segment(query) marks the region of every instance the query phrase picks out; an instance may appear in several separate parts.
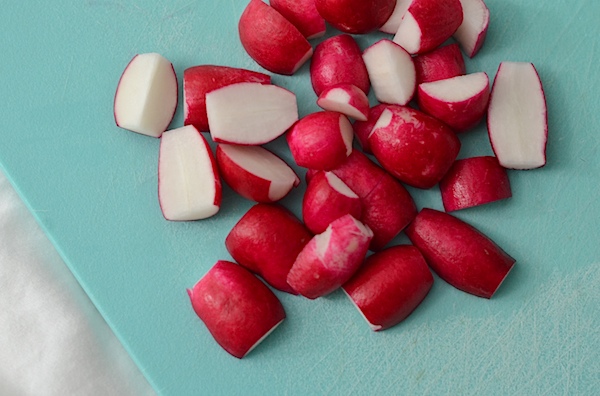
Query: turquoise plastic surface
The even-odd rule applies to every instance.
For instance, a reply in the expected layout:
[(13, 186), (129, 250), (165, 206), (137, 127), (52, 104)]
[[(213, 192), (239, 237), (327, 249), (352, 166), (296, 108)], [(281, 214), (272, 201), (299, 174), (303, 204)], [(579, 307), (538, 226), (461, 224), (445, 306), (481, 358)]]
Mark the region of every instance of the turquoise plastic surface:
[[(114, 125), (112, 110), (114, 92), (121, 73), (135, 53), (159, 52), (173, 62), (181, 84), (183, 69), (198, 64), (221, 64), (263, 71), (243, 51), (237, 35), (237, 22), (247, 0), (217, 1), (196, 0), (62, 1), (9, 1), (0, 12), (0, 76), (2, 121), (0, 163), (79, 281), (160, 395), (274, 394), (305, 395), (326, 394), (596, 394), (600, 381), (600, 242), (600, 158), (600, 75), (600, 2), (594, 0), (533, 2), (524, 0), (488, 0), (492, 22), (483, 50), (466, 64), (469, 72), (486, 71), (492, 79), (501, 60), (535, 62), (547, 95), (549, 119), (548, 165), (540, 170), (509, 172), (514, 196), (509, 200), (459, 212), (455, 215), (477, 227), (517, 259), (516, 267), (491, 301), (464, 294), (437, 278), (429, 297), (405, 322), (387, 331), (374, 334), (342, 292), (314, 301), (278, 292), (289, 317), (267, 340), (242, 361), (231, 357), (216, 344), (191, 309), (186, 292), (218, 259), (230, 259), (223, 242), (229, 230), (252, 204), (225, 188), (221, 212), (209, 220), (177, 224), (163, 220), (157, 200), (158, 140), (121, 130)], [(273, 82), (297, 92), (301, 115), (317, 110), (306, 64), (294, 77), (273, 76)], [(464, 145), (459, 157), (491, 154), (484, 125), (460, 137)], [(442, 208), (438, 189), (412, 192), (420, 207)], [(282, 203), (299, 214), (303, 185)], [(284, 139), (267, 145), (291, 162)], [(357, 37), (362, 48), (384, 35)], [(172, 127), (182, 126), (181, 103)], [(407, 242), (403, 235), (394, 242)]]

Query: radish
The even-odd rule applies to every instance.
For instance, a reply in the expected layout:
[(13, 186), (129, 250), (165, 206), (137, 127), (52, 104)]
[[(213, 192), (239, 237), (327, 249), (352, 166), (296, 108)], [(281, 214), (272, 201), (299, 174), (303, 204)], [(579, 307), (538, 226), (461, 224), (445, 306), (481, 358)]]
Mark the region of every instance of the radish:
[(206, 109), (206, 94), (216, 89), (239, 82), (253, 82), (265, 84), (271, 84), (271, 77), (265, 74), (243, 69), (231, 67), (211, 65), (201, 65), (188, 68), (184, 72), (183, 83), (184, 105), (184, 125), (193, 125), (200, 131), (204, 132), (209, 131), (209, 127)]
[(323, 91), (317, 101), (317, 105), (325, 110), (337, 112), (360, 121), (366, 121), (369, 111), (369, 101), (365, 93), (359, 88), (351, 84), (339, 84)]
[(312, 39), (320, 37), (324, 35), (326, 31), (325, 21), (318, 12), (314, 0), (270, 0), (270, 5), (297, 28), (307, 39)]
[(358, 45), (352, 36), (345, 34), (332, 37), (325, 40), (316, 46), (311, 62), (310, 69), (311, 82), (314, 90), (318, 97), (325, 89), (342, 83), (352, 84), (358, 87), (367, 95), (370, 88), (370, 83), (368, 73), (362, 57), (362, 53)]
[(175, 221), (185, 221), (202, 219), (212, 216), (218, 212), (221, 204), (221, 183), (213, 154), (206, 140), (198, 130), (192, 126), (187, 126), (164, 132), (161, 136), (158, 167), (158, 194), (160, 206), (165, 219)]
[(461, 145), (459, 140), (452, 130), (439, 121), (419, 111), (406, 107), (395, 109), (388, 109), (384, 110), (369, 136), (369, 144), (375, 156), (384, 169), (403, 182), (415, 187), (425, 189), (431, 188), (441, 180), (457, 157)]
[(295, 94), (283, 88), (273, 85), (266, 85), (259, 83), (242, 82), (229, 85), (209, 92), (206, 96), (206, 106), (210, 130), (212, 138), (215, 142), (248, 145), (260, 145), (272, 141), (281, 135), (298, 120), (298, 108)]
[(319, 170), (330, 170), (340, 165), (352, 151), (353, 131), (352, 126), (344, 114), (325, 111), (310, 114), (298, 121), (289, 131), (287, 135), (287, 141), (293, 158), (299, 166)]
[(310, 182), (315, 175), (323, 171), (319, 170), (311, 169), (307, 169), (306, 173), (305, 174), (305, 181), (307, 185), (311, 183)]
[(427, 295), (433, 284), (434, 279), (423, 257), (416, 247), (408, 245), (395, 246), (374, 254), (367, 258), (365, 263), (359, 270), (342, 288), (367, 322), (373, 331), (385, 330), (399, 323), (411, 314)]
[(355, 135), (359, 142), (362, 148), (363, 152), (368, 154), (372, 154), (372, 152), (368, 141), (368, 137), (382, 112), (387, 108), (391, 107), (392, 108), (397, 105), (382, 104), (378, 104), (370, 109), (366, 121), (358, 121), (354, 122), (353, 127)]
[(220, 173), (224, 180), (232, 189), (245, 198), (259, 202), (269, 203), (277, 201), (284, 197), (295, 187), (300, 183), (300, 179), (288, 164), (276, 155), (261, 146), (239, 146), (223, 144), (218, 144), (216, 151), (216, 158)]
[(480, 205), (508, 198), (512, 196), (510, 184), (505, 167), (501, 167), (497, 159), (492, 156), (482, 156), (469, 158), (456, 161), (443, 179), (439, 183), (444, 208), (448, 212)]
[(408, 103), (412, 98), (415, 92), (416, 86), (416, 74), (414, 64), (412, 58), (403, 48), (391, 41), (386, 39), (382, 39), (365, 50), (363, 54), (363, 59), (367, 68), (369, 77), (376, 97), (380, 102), (385, 103), (404, 105)]
[(114, 99), (114, 117), (117, 126), (138, 133), (158, 138), (168, 127), (174, 116), (177, 104), (178, 90), (177, 78), (172, 64), (166, 59), (157, 53), (146, 53), (134, 56), (125, 69), (119, 81)]
[(251, 351), (263, 340), (285, 319), (286, 315), (282, 304), (271, 290), (247, 270), (231, 262), (220, 260), (199, 280), (193, 288), (187, 290), (194, 310), (198, 316), (204, 323), (218, 344), (230, 354), (241, 359)]
[(490, 12), (483, 0), (460, 0), (463, 12), (463, 21), (453, 36), (460, 44), (467, 55), (471, 58), (477, 54), (484, 42), (488, 29), (490, 18)]
[(353, 191), (362, 199), (372, 192), (382, 179), (387, 172), (377, 165), (361, 152), (354, 150), (341, 165), (331, 171), (338, 177)]
[(454, 77), (466, 74), (466, 70), (464, 60), (458, 44), (453, 43), (451, 44), (437, 48), (429, 52), (417, 56), (413, 58), (415, 64), (417, 84), (435, 81)]
[(364, 34), (377, 29), (383, 25), (389, 18), (394, 10), (396, 0), (315, 0), (316, 6), (319, 13), (325, 20), (335, 28), (346, 33), (357, 34)]
[(406, 234), (412, 242), (421, 252), (432, 269), (444, 280), (458, 289), (480, 297), (491, 298), (514, 265), (515, 260), (506, 253), (491, 240), (472, 226), (448, 214), (431, 209), (424, 208), (406, 230)]
[(413, 0), (397, 0), (394, 10), (392, 14), (385, 23), (384, 25), (379, 28), (380, 31), (386, 33), (391, 34), (395, 34), (399, 27), (403, 17), (410, 5)]
[(422, 84), (418, 88), (418, 104), (421, 110), (443, 122), (457, 132), (464, 132), (476, 126), (482, 119), (487, 109), (490, 93), (488, 74), (480, 72)]
[(463, 13), (461, 4), (459, 0), (413, 0), (405, 13), (394, 37), (394, 41), (404, 48), (409, 54), (419, 54), (431, 51), (443, 43), (452, 36), (461, 24), (463, 19)]
[(250, 0), (239, 21), (238, 27), (241, 43), (249, 55), (262, 67), (274, 73), (286, 75), (292, 75), (312, 56), (313, 50), (310, 44), (298, 29), (278, 12), (274, 9), (260, 0)]
[(225, 245), (234, 260), (251, 271), (256, 273), (272, 286), (285, 292), (297, 294), (287, 283), (287, 275), (297, 256), (313, 236), (296, 217), (288, 210), (277, 204), (259, 204), (251, 208), (235, 225), (226, 238)]
[(502, 62), (499, 67), (493, 85), (487, 116), (487, 123), (489, 136), (494, 153), (503, 167), (513, 169), (532, 169), (544, 166), (546, 162), (546, 146), (548, 131), (546, 101), (541, 81), (533, 63), (511, 62)]
[(304, 248), (297, 257), (288, 275), (287, 281), (292, 288), (307, 298), (314, 299), (329, 294), (348, 281), (362, 263), (368, 250), (369, 243), (373, 235), (370, 229), (348, 214), (332, 222), (323, 233), (315, 236)]
[(325, 231), (330, 223), (339, 218), (347, 214), (351, 215), (355, 218), (360, 219), (362, 212), (362, 206), (360, 198), (341, 180), (334, 173), (328, 172), (319, 172), (311, 180), (305, 192), (302, 204), (302, 209), (303, 219), (306, 226), (312, 233), (319, 234)]

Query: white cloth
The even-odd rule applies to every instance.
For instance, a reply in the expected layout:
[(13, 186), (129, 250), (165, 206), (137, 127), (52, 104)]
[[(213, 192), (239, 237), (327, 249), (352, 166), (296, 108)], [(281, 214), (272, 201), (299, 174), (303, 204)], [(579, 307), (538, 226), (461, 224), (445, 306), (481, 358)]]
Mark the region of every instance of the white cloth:
[(154, 395), (152, 389), (81, 288), (14, 190), (4, 175), (0, 171), (0, 395)]

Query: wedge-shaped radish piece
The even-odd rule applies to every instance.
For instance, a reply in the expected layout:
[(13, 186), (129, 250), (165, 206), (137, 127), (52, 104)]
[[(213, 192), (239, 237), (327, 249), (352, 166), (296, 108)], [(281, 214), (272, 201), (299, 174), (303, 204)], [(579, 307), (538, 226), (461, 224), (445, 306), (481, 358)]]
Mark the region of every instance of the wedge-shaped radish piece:
[(512, 196), (511, 188), (506, 169), (501, 166), (496, 158), (492, 156), (482, 156), (464, 159), (456, 161), (439, 184), (444, 207), (447, 212), (473, 207), (508, 198)]
[(289, 285), (302, 295), (308, 298), (313, 299), (329, 294), (349, 280), (363, 262), (368, 249), (369, 243), (373, 235), (370, 229), (350, 215), (345, 215), (331, 223), (323, 233), (313, 237), (300, 253), (290, 271), (287, 280)]
[(354, 133), (360, 144), (364, 153), (372, 154), (372, 152), (368, 141), (368, 137), (382, 112), (387, 108), (396, 106), (397, 105), (382, 104), (378, 104), (370, 109), (366, 121), (355, 121), (353, 124)]
[(298, 108), (295, 94), (283, 88), (273, 85), (266, 85), (259, 83), (246, 83), (232, 84), (209, 92), (206, 96), (206, 106), (210, 130), (212, 138), (215, 142), (245, 145), (260, 145), (272, 141), (281, 135), (298, 120)]
[(488, 74), (480, 72), (422, 84), (418, 88), (418, 105), (421, 110), (443, 122), (457, 132), (464, 132), (476, 126), (482, 119), (487, 109), (490, 93)]
[(184, 105), (184, 125), (193, 125), (200, 131), (205, 132), (209, 131), (208, 119), (206, 109), (206, 94), (216, 89), (236, 83), (245, 82), (253, 82), (265, 84), (270, 84), (271, 78), (266, 74), (238, 68), (224, 66), (210, 65), (201, 65), (188, 68), (184, 72), (183, 83)]
[(399, 323), (409, 316), (425, 298), (433, 285), (434, 279), (423, 257), (416, 247), (408, 245), (392, 247), (374, 254), (367, 258), (364, 265), (357, 272), (342, 288), (367, 322), (373, 331), (385, 330)]
[(352, 126), (344, 114), (325, 111), (310, 114), (298, 121), (290, 130), (287, 135), (287, 141), (292, 155), (298, 166), (319, 170), (330, 170), (340, 165), (352, 151), (353, 131)]
[(546, 101), (541, 81), (533, 63), (509, 62), (501, 62), (493, 84), (487, 117), (488, 132), (492, 147), (496, 156), (503, 167), (513, 169), (532, 169), (544, 166), (546, 162), (546, 146), (548, 131)]
[(376, 98), (383, 103), (405, 105), (411, 100), (415, 92), (416, 86), (416, 74), (414, 64), (411, 56), (400, 46), (389, 40), (383, 39), (372, 45), (364, 51), (363, 57)]
[(385, 169), (401, 181), (415, 187), (425, 189), (431, 188), (441, 180), (457, 157), (461, 144), (454, 132), (440, 121), (412, 108), (402, 107), (401, 108), (384, 110), (369, 136), (369, 144), (376, 158)]
[(396, 0), (315, 0), (316, 6), (319, 13), (325, 20), (335, 28), (346, 33), (355, 34), (364, 34), (379, 28), (387, 21), (394, 10)]
[(308, 39), (312, 39), (320, 37), (324, 35), (326, 31), (325, 21), (318, 12), (314, 0), (270, 0), (269, 2), (272, 8), (276, 10), (285, 18), (290, 22)]
[(384, 25), (379, 28), (379, 31), (390, 34), (395, 34), (399, 27), (403, 17), (410, 5), (413, 0), (397, 0), (394, 10), (392, 14), (385, 23)]
[(490, 12), (483, 0), (460, 0), (463, 12), (463, 21), (453, 36), (460, 44), (465, 54), (471, 58), (478, 52), (484, 43), (488, 28), (490, 19)]
[(327, 89), (322, 92), (317, 101), (317, 105), (325, 110), (337, 112), (360, 121), (366, 121), (368, 116), (369, 108), (369, 101), (365, 93), (357, 87), (351, 84), (340, 84)]
[(156, 53), (146, 53), (134, 56), (124, 71), (119, 81), (114, 100), (114, 116), (117, 126), (138, 133), (158, 138), (168, 127), (174, 116), (177, 104), (178, 86), (176, 75), (172, 64), (162, 56)]
[(444, 280), (458, 289), (480, 297), (491, 298), (514, 265), (515, 260), (506, 253), (491, 240), (475, 228), (459, 219), (448, 214), (431, 209), (424, 208), (406, 230), (406, 234), (415, 246), (420, 250), (430, 267)]
[(216, 150), (216, 159), (220, 173), (226, 183), (236, 192), (246, 198), (258, 202), (269, 203), (277, 201), (284, 197), (295, 187), (300, 183), (300, 179), (287, 163), (275, 154), (260, 146), (242, 146), (219, 144)]
[(326, 89), (342, 83), (352, 84), (358, 87), (367, 95), (370, 88), (369, 76), (362, 57), (362, 53), (358, 45), (352, 36), (344, 34), (332, 37), (325, 40), (316, 46), (314, 54), (311, 60), (310, 73), (312, 86), (316, 94), (319, 95)]
[(203, 322), (217, 343), (226, 351), (236, 357), (241, 359), (251, 351), (263, 340), (284, 320), (286, 316), (283, 306), (273, 292), (249, 271), (234, 263), (220, 260), (216, 263), (188, 292), (194, 311)]
[(158, 193), (160, 206), (165, 219), (175, 221), (186, 221), (203, 219), (212, 216), (218, 212), (221, 204), (221, 183), (213, 154), (205, 138), (192, 125), (164, 132), (161, 137), (159, 154), (158, 173)]
[(295, 26), (274, 9), (260, 0), (251, 0), (239, 19), (238, 29), (241, 42), (245, 50), (258, 64), (271, 72), (286, 75), (292, 75), (312, 56), (313, 50), (309, 42)]
[(462, 53), (457, 43), (451, 44), (437, 48), (429, 52), (417, 56), (413, 58), (415, 64), (417, 84), (435, 81), (454, 77), (466, 74), (466, 69)]
[(278, 204), (257, 204), (250, 209), (236, 224), (227, 236), (225, 243), (227, 249), (233, 258), (241, 265), (256, 273), (272, 286), (285, 292), (297, 294), (287, 283), (287, 275), (297, 256), (313, 236), (296, 217), (288, 210)]
[(439, 46), (452, 36), (461, 24), (463, 19), (462, 7), (459, 0), (413, 0), (403, 17), (393, 40), (411, 54), (419, 54), (430, 51)]
[(302, 205), (302, 213), (304, 222), (306, 226), (312, 233), (317, 234), (323, 233), (333, 221), (347, 214), (351, 215), (355, 218), (360, 219), (362, 212), (362, 206), (360, 198), (341, 180), (334, 173), (328, 172), (320, 172), (311, 179), (304, 195)]

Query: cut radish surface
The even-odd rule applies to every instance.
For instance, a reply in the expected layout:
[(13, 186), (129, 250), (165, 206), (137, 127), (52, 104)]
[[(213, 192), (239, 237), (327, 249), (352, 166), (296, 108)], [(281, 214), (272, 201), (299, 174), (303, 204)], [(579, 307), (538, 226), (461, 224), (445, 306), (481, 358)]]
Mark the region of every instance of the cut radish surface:
[(292, 92), (274, 85), (266, 85), (259, 83), (237, 83), (211, 91), (206, 96), (206, 105), (209, 124), (212, 138), (216, 142), (246, 145), (260, 145), (273, 140), (281, 135), (293, 124), (298, 120), (298, 110), (296, 97)]
[(173, 66), (167, 59), (156, 53), (147, 53), (134, 56), (122, 74), (116, 92), (114, 100), (114, 115), (117, 126), (138, 133), (158, 138), (168, 127), (175, 113), (177, 104), (178, 88), (177, 79)]
[(484, 42), (488, 28), (490, 19), (490, 12), (483, 0), (460, 0), (463, 12), (463, 21), (453, 36), (460, 44), (467, 56), (471, 57), (475, 56), (482, 46)]
[(392, 14), (388, 19), (384, 25), (379, 28), (380, 31), (386, 33), (391, 34), (395, 34), (399, 27), (403, 17), (410, 5), (413, 0), (397, 0), (396, 5)]
[(341, 84), (324, 90), (317, 100), (317, 105), (325, 110), (337, 112), (360, 121), (366, 121), (368, 116), (369, 108), (369, 101), (365, 93), (357, 87), (351, 84)]
[(499, 67), (493, 85), (487, 117), (488, 132), (493, 150), (500, 163), (504, 167), (512, 169), (532, 169), (544, 166), (546, 162), (546, 145), (548, 132), (546, 103), (542, 84), (536, 69), (532, 63), (511, 62), (502, 62)]
[(379, 28), (388, 20), (394, 9), (397, 0), (315, 0), (316, 7), (320, 15), (335, 28), (346, 33), (357, 34), (364, 34)]
[(458, 44), (453, 43), (417, 56), (413, 58), (416, 70), (417, 84), (435, 81), (454, 77), (466, 74), (466, 69), (462, 53)]
[(159, 184), (158, 188), (159, 202), (163, 215), (167, 220), (184, 221), (204, 219), (217, 213), (221, 203), (221, 184), (215, 160), (211, 150), (205, 138), (192, 125), (164, 132), (161, 138), (160, 147), (158, 173)]
[(269, 0), (270, 5), (289, 21), (308, 39), (312, 39), (320, 37), (324, 35), (326, 31), (325, 21), (318, 12), (314, 0)]

